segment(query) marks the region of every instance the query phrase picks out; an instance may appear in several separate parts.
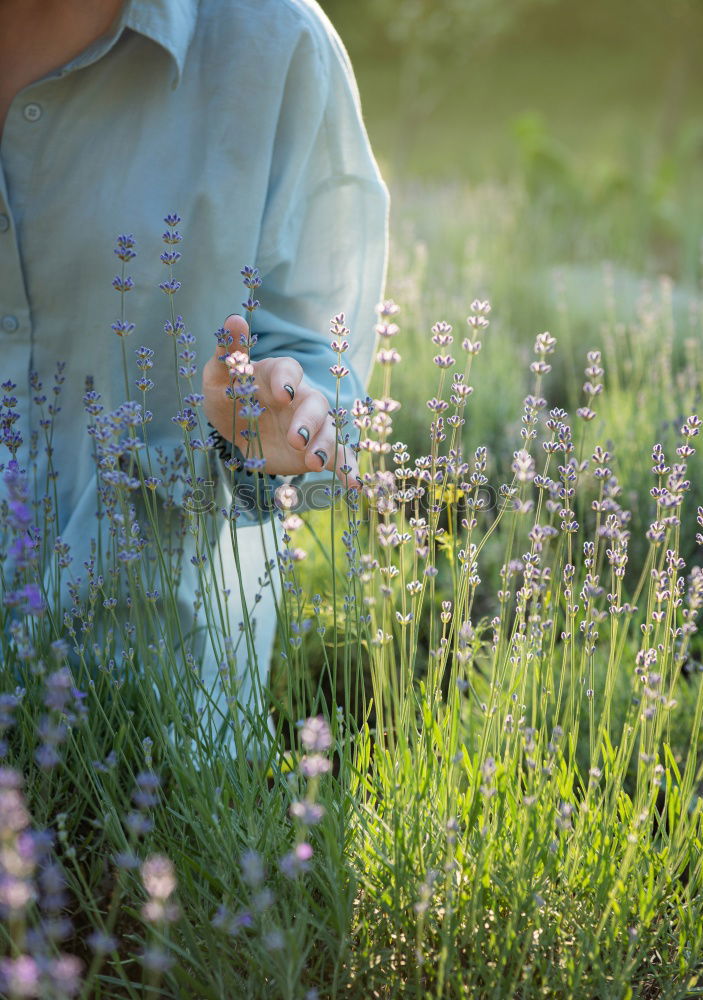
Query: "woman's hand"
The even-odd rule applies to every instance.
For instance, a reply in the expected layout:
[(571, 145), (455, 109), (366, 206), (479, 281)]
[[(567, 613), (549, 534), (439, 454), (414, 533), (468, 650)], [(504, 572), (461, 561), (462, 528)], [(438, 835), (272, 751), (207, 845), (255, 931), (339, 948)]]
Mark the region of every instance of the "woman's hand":
[[(264, 409), (258, 420), (259, 444), (253, 442), (250, 454), (259, 458), (259, 448), (266, 462), (264, 471), (271, 474), (291, 475), (334, 468), (343, 485), (358, 487), (358, 466), (352, 450), (336, 444), (335, 427), (329, 414), (330, 404), (324, 395), (307, 384), (300, 363), (291, 357), (275, 357), (251, 362), (256, 388), (255, 397)], [(240, 433), (249, 427), (249, 419), (240, 413), (244, 400), (233, 400), (226, 395), (226, 390), (231, 383), (230, 368), (220, 358), (228, 349), (219, 346), (203, 370), (204, 411), (208, 420), (226, 440), (233, 441), (233, 408), (237, 407), (234, 422), (234, 441), (243, 453), (247, 453), (247, 441)], [(248, 325), (242, 317), (233, 314), (225, 321), (224, 328), (233, 335), (232, 351), (236, 352), (241, 336), (248, 335)]]

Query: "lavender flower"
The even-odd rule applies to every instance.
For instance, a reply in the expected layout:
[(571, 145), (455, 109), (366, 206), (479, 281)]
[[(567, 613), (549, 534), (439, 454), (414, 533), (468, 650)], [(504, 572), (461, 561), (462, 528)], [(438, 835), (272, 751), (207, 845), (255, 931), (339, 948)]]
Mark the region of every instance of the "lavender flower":
[(332, 742), (332, 735), (328, 722), (320, 715), (305, 720), (301, 729), (301, 742), (305, 750), (310, 753), (323, 753), (330, 749)]
[[(124, 277), (120, 276), (114, 276), (112, 283), (113, 288), (119, 292), (124, 294), (130, 291), (134, 288), (134, 280), (129, 276)], [(124, 333), (120, 333), (120, 335), (124, 335)]]
[(302, 775), (309, 779), (316, 778), (330, 771), (332, 766), (330, 761), (318, 754), (304, 755), (300, 762), (300, 770)]
[(321, 804), (304, 800), (293, 802), (290, 807), (289, 812), (292, 818), (297, 820), (305, 826), (310, 827), (319, 824), (324, 817), (326, 810)]
[(51, 960), (49, 966), (49, 977), (55, 991), (62, 997), (74, 997), (81, 991), (81, 974), (83, 963), (75, 956), (67, 954), (61, 954), (56, 958)]
[(310, 844), (306, 842), (301, 842), (293, 850), (282, 857), (279, 863), (279, 867), (281, 871), (287, 878), (292, 879), (309, 870), (310, 865), (310, 861), (313, 855), (313, 850)]
[(264, 880), (264, 868), (262, 859), (258, 852), (252, 849), (244, 851), (240, 859), (240, 864), (243, 880), (250, 888), (254, 889), (260, 886)]
[(143, 864), (141, 868), (141, 875), (144, 886), (148, 894), (154, 899), (165, 900), (171, 896), (176, 888), (176, 880), (174, 866), (170, 859), (163, 855), (156, 854), (149, 857)]
[(37, 585), (32, 582), (17, 590), (8, 592), (4, 598), (4, 604), (8, 607), (12, 608), (17, 611), (20, 615), (28, 615), (39, 617), (43, 614), (46, 609), (46, 605), (43, 597)]
[(262, 282), (258, 268), (249, 266), (244, 266), (240, 272), (243, 278), (243, 283), (248, 289), (253, 290), (259, 288)]
[(41, 973), (37, 961), (29, 955), (21, 955), (15, 958), (8, 958), (0, 959), (0, 988), (6, 996), (15, 998), (38, 997), (42, 996)]
[(136, 257), (136, 253), (135, 248), (136, 244), (133, 234), (121, 235), (117, 237), (116, 245), (114, 252), (117, 257), (124, 262), (128, 262)]
[(117, 939), (112, 935), (100, 931), (96, 931), (88, 936), (87, 941), (88, 945), (95, 954), (100, 955), (108, 954), (117, 948)]
[(155, 946), (144, 949), (142, 956), (142, 963), (149, 972), (160, 974), (169, 970), (174, 965), (174, 960), (172, 956), (161, 947)]

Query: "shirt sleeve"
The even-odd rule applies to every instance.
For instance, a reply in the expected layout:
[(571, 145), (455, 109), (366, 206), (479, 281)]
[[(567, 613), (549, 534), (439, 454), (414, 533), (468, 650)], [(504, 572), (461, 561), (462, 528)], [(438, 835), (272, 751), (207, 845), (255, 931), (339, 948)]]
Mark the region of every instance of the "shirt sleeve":
[[(256, 358), (289, 355), (300, 361), (307, 379), (335, 405), (336, 381), (328, 369), (337, 360), (330, 347), (329, 324), (335, 314), (345, 313), (351, 347), (343, 359), (352, 372), (340, 382), (340, 405), (349, 409), (356, 397), (363, 396), (371, 366), (375, 340), (374, 309), (382, 294), (387, 258), (388, 196), (369, 145), (361, 114), (358, 92), (346, 52), (327, 19), (320, 13), (306, 25), (290, 57), (273, 146), (265, 211), (261, 227), (258, 264), (262, 278), (255, 329), (260, 337), (253, 353)], [(321, 474), (310, 473), (295, 479), (296, 485), (308, 485)]]

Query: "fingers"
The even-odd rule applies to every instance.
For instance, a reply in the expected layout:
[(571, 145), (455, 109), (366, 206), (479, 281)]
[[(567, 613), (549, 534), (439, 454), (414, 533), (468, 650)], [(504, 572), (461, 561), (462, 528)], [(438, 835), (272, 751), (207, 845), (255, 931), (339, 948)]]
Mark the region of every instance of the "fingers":
[(323, 424), (316, 436), (311, 440), (306, 451), (305, 460), (306, 467), (311, 471), (320, 471), (324, 469), (335, 471), (338, 477), (345, 486), (359, 489), (358, 465), (352, 449), (337, 442), (336, 437), (336, 430), (332, 421), (329, 417)]
[(334, 464), (335, 450), (335, 429), (330, 418), (327, 419), (320, 428), (318, 432), (311, 440), (306, 452), (306, 467), (312, 471), (319, 471), (323, 469), (332, 469)]
[[(311, 389), (302, 381), (297, 384), (293, 413), (287, 436), (288, 442), (297, 452), (304, 452), (304, 463), (308, 470), (318, 472), (324, 469), (336, 472), (342, 483), (349, 487), (359, 488), (358, 467), (355, 455), (349, 446), (345, 447), (337, 443), (335, 426), (329, 415), (329, 403), (326, 397), (318, 391)], [(287, 361), (293, 359), (280, 359)]]
[[(292, 464), (298, 468), (276, 468), (282, 474), (292, 474), (300, 470), (300, 461), (308, 471), (334, 471), (344, 485), (351, 488), (359, 488), (358, 467), (354, 452), (336, 443), (336, 429), (329, 415), (330, 403), (324, 395), (306, 384), (301, 364), (293, 357), (274, 357), (252, 362), (257, 389), (257, 397), (267, 410), (260, 427), (264, 452), (273, 462), (284, 441), (299, 455)], [(221, 426), (226, 424), (229, 430), (226, 436), (231, 436), (232, 403), (221, 390), (230, 382), (230, 369), (220, 360), (223, 355), (246, 349), (250, 329), (242, 316), (231, 314), (222, 327), (232, 335), (232, 344), (225, 346), (217, 345), (214, 355), (206, 364), (203, 374), (206, 414), (211, 423), (223, 434)], [(276, 464), (289, 465), (289, 459)]]
[(229, 369), (221, 360), (222, 356), (242, 349), (241, 338), (248, 336), (248, 326), (243, 317), (236, 315), (229, 315), (222, 327), (232, 335), (232, 344), (225, 346), (216, 344), (213, 354), (204, 366), (202, 374), (202, 384), (204, 396), (204, 411), (209, 422), (229, 440), (232, 434), (232, 404), (224, 392), (230, 381)]
[(287, 436), (288, 443), (297, 451), (307, 451), (325, 422), (329, 422), (328, 412), (329, 404), (323, 394), (315, 390), (299, 387), (296, 397), (297, 403), (293, 412)]
[(289, 405), (295, 400), (297, 391), (303, 379), (303, 369), (298, 361), (290, 357), (272, 359), (267, 366), (267, 373), (269, 387), (273, 400), (280, 405)]
[(248, 325), (242, 316), (234, 314), (228, 316), (223, 325), (223, 328), (232, 335), (232, 343), (224, 348), (217, 344), (215, 353), (218, 358), (225, 353), (231, 353), (243, 349), (242, 338), (247, 339), (249, 334), (249, 329)]
[(223, 329), (231, 335), (231, 343), (227, 344), (217, 343), (211, 356), (204, 366), (202, 374), (203, 406), (205, 415), (209, 423), (227, 440), (237, 440), (241, 421), (238, 410), (226, 393), (232, 379), (232, 371), (224, 361), (227, 356), (239, 351), (248, 354), (249, 326), (242, 316), (232, 314), (223, 322)]

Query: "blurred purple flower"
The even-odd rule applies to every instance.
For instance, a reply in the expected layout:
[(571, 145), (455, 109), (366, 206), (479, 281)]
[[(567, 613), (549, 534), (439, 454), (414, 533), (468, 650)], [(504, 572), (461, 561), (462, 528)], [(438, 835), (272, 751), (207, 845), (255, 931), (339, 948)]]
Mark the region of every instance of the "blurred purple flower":
[(7, 693), (5, 694), (0, 694), (0, 730), (11, 727), (14, 723), (14, 712), (19, 703), (18, 697), (13, 694)]
[(44, 703), (47, 708), (58, 712), (62, 712), (70, 700), (73, 687), (73, 682), (71, 674), (67, 667), (63, 667), (49, 674), (46, 680), (46, 691), (44, 699)]
[(324, 752), (330, 749), (332, 742), (332, 734), (328, 723), (320, 714), (319, 716), (307, 718), (303, 723), (301, 730), (301, 742), (304, 749), (308, 752)]
[(287, 878), (294, 879), (300, 874), (309, 870), (310, 864), (313, 853), (311, 845), (306, 842), (301, 842), (293, 850), (285, 855), (280, 859), (279, 866), (280, 870)]
[(321, 804), (309, 802), (305, 801), (297, 801), (292, 803), (289, 810), (291, 817), (298, 820), (306, 826), (312, 826), (317, 824), (321, 821), (325, 814), (325, 808)]
[[(40, 590), (36, 584), (30, 582), (20, 589), (8, 592), (4, 599), (5, 605), (16, 609), (20, 614), (40, 617), (47, 608)], [(26, 551), (25, 540), (21, 539), (23, 551)], [(15, 545), (13, 554), (17, 555), (17, 549)]]
[(240, 859), (240, 863), (243, 881), (251, 888), (256, 888), (262, 884), (264, 880), (264, 868), (262, 859), (258, 852), (252, 849), (243, 852)]
[[(31, 881), (24, 877), (6, 872), (0, 873), (0, 913), (14, 920), (36, 897), (36, 893)], [(9, 863), (16, 865), (18, 860), (10, 847), (7, 851)]]
[(172, 967), (174, 960), (164, 949), (157, 947), (145, 949), (142, 956), (142, 961), (145, 968), (150, 971), (160, 973), (167, 971)]
[(149, 857), (143, 864), (141, 870), (142, 879), (145, 889), (152, 898), (163, 900), (168, 899), (176, 889), (176, 878), (173, 864), (170, 859), (163, 855), (156, 854)]
[(18, 833), (26, 828), (29, 824), (30, 817), (24, 802), (24, 798), (18, 788), (4, 788), (0, 786), (0, 832), (4, 834)]
[(55, 747), (50, 744), (42, 744), (35, 752), (34, 758), (38, 766), (43, 770), (47, 771), (52, 769), (60, 763), (61, 758)]
[(0, 959), (0, 989), (7, 995), (18, 998), (37, 997), (41, 996), (40, 969), (35, 959), (28, 955), (21, 955), (16, 958), (8, 958)]
[(152, 820), (138, 812), (132, 811), (127, 816), (125, 822), (128, 829), (134, 836), (144, 836), (153, 830), (154, 825)]
[(135, 853), (128, 851), (118, 853), (114, 856), (114, 860), (118, 867), (124, 870), (137, 870), (141, 863), (139, 858)]
[(312, 779), (329, 772), (331, 769), (331, 763), (328, 759), (317, 754), (303, 757), (300, 762), (300, 771), (305, 778)]
[(23, 785), (23, 779), (21, 773), (14, 769), (7, 767), (0, 767), (0, 789), (21, 789)]
[(96, 931), (87, 937), (87, 942), (92, 951), (97, 954), (106, 954), (113, 951), (117, 948), (117, 941), (114, 936), (98, 931)]

